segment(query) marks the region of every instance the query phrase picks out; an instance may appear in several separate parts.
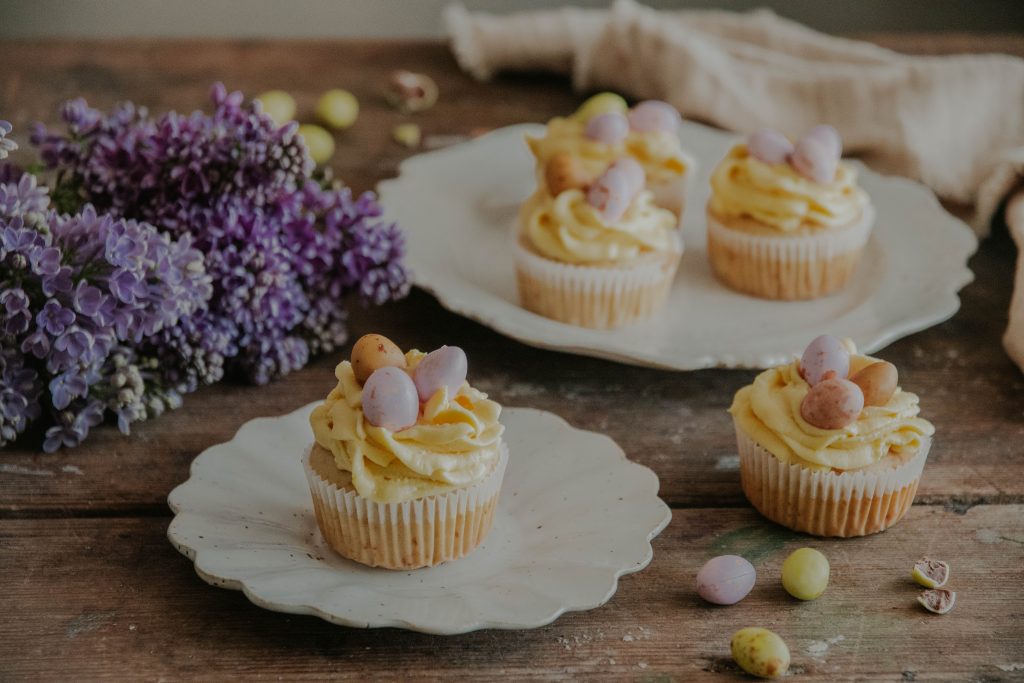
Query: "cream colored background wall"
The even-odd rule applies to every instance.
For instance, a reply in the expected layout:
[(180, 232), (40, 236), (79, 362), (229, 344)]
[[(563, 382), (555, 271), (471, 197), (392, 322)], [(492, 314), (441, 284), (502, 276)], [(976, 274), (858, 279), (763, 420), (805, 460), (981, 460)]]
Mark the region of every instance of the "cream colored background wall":
[[(442, 35), (441, 10), (449, 0), (0, 0), (0, 37), (27, 38), (50, 36), (117, 37), (186, 36), (280, 37), (426, 37)], [(645, 4), (658, 7), (718, 7), (741, 10), (765, 6), (817, 28), (832, 32), (885, 30), (952, 31), (993, 31), (1024, 30), (1024, 0), (717, 0), (645, 0)], [(556, 0), (464, 0), (470, 8), (502, 12), (567, 4)], [(572, 5), (594, 7), (605, 7), (609, 0), (576, 0)]]

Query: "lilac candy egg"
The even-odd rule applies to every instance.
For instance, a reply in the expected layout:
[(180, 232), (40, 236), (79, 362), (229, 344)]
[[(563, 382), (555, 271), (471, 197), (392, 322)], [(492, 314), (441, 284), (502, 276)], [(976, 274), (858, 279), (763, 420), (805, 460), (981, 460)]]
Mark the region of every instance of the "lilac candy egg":
[(816, 138), (805, 137), (798, 141), (790, 158), (790, 162), (795, 170), (806, 178), (818, 183), (825, 184), (833, 181), (837, 169), (839, 158), (827, 144)]
[(794, 149), (792, 142), (781, 133), (771, 129), (762, 129), (754, 133), (748, 138), (747, 147), (751, 156), (767, 164), (784, 164)]
[(643, 133), (654, 132), (660, 132), (677, 133), (681, 122), (681, 117), (677, 109), (666, 102), (655, 100), (648, 100), (639, 103), (628, 112), (628, 120), (630, 128), (634, 131)]
[(820, 124), (811, 129), (804, 137), (809, 138), (813, 138), (827, 145), (827, 146), (837, 158), (842, 156), (842, 143), (841, 136), (835, 128), (826, 124)]
[(737, 603), (749, 594), (753, 587), (756, 579), (756, 572), (751, 563), (742, 557), (734, 555), (723, 555), (711, 559), (698, 572), (696, 582), (698, 595), (709, 602), (720, 605), (729, 605)]
[(421, 401), (428, 401), (440, 388), (447, 387), (449, 396), (454, 396), (466, 379), (468, 368), (468, 361), (465, 353), (461, 348), (454, 346), (443, 346), (426, 355), (416, 367), (413, 374), (416, 390)]
[(833, 430), (845, 427), (857, 420), (864, 407), (864, 394), (858, 385), (846, 379), (829, 378), (811, 387), (801, 403), (800, 409), (801, 417), (809, 424), (822, 430)]
[(628, 183), (629, 192), (632, 198), (643, 189), (646, 181), (646, 174), (641, 164), (631, 157), (622, 157), (609, 166), (609, 170), (613, 170), (623, 173)]
[(620, 220), (628, 208), (634, 194), (630, 192), (631, 182), (626, 172), (610, 168), (591, 184), (587, 194), (587, 202), (596, 209), (606, 223), (614, 223)]
[(588, 120), (585, 127), (584, 134), (587, 138), (609, 145), (617, 145), (625, 139), (629, 131), (629, 122), (623, 114), (616, 112), (611, 112), (594, 116)]
[(411, 426), (416, 423), (419, 411), (419, 403), (416, 386), (405, 370), (392, 366), (376, 369), (364, 384), (362, 396), (362, 407), (365, 418), (372, 425), (392, 431), (398, 431)]
[(843, 379), (848, 377), (850, 366), (850, 353), (839, 339), (830, 335), (821, 335), (813, 340), (806, 348), (801, 358), (799, 367), (801, 375), (809, 385), (813, 386), (827, 379), (826, 375)]

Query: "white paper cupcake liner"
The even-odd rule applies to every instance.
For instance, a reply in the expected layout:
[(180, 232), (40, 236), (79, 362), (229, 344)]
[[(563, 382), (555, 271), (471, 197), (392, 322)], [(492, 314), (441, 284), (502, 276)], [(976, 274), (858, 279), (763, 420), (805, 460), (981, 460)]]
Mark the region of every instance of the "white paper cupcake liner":
[(797, 236), (775, 235), (756, 235), (730, 228), (707, 211), (708, 252), (712, 268), (718, 278), (733, 289), (762, 298), (790, 300), (815, 298), (829, 294), (842, 287), (855, 271), (875, 221), (875, 211), (867, 204), (859, 221), (841, 228), (825, 229), (814, 234)]
[(673, 281), (683, 250), (681, 238), (677, 237), (677, 251), (654, 254), (637, 262), (620, 266), (595, 266), (568, 264), (545, 258), (529, 250), (516, 238), (513, 243), (519, 297), (521, 305), (528, 310), (558, 321), (595, 329), (617, 328), (649, 318), (663, 306)]
[(485, 480), (470, 487), (400, 503), (378, 503), (363, 497), (351, 489), (342, 489), (318, 475), (309, 464), (312, 447), (307, 449), (303, 461), (312, 496), (318, 524), (327, 544), (343, 556), (366, 565), (394, 569), (410, 569), (431, 566), (463, 557), (479, 545), (491, 528), (508, 457), (507, 445), (502, 441), (499, 463)]
[(768, 519), (794, 530), (821, 536), (851, 537), (868, 535), (884, 530), (900, 519), (912, 504), (930, 447), (930, 439), (926, 438), (917, 453), (897, 467), (844, 472), (818, 471), (782, 462), (750, 437), (734, 422), (739, 452), (741, 482), (744, 493), (753, 506)]

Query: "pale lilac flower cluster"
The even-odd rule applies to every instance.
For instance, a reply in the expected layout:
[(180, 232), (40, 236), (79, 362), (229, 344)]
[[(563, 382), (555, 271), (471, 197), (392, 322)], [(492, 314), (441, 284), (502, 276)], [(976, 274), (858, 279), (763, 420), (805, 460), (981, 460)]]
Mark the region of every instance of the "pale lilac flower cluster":
[(51, 425), (44, 438), (47, 450), (78, 444), (109, 409), (122, 427), (180, 404), (181, 395), (232, 373), (261, 384), (305, 365), (312, 354), (328, 352), (346, 342), (345, 301), (350, 294), (375, 305), (404, 295), (409, 289), (403, 233), (383, 220), (372, 192), (357, 197), (340, 185), (325, 187), (312, 179), (313, 165), (293, 123), (279, 128), (258, 107), (217, 84), (212, 91), (213, 113), (149, 115), (146, 109), (123, 103), (107, 115), (76, 99), (63, 106), (64, 132), (37, 125), (32, 136), (43, 165), (55, 175), (49, 196), (32, 175), (0, 164), (0, 223), (5, 241), (0, 256), (0, 323), (5, 345), (0, 360), (0, 446), (10, 441), (45, 412)]
[(99, 213), (89, 204), (78, 213), (60, 215), (51, 209), (47, 189), (38, 185), (35, 177), (24, 173), (17, 182), (0, 184), (0, 379), (0, 446), (9, 443), (38, 418), (46, 428), (42, 447), (48, 451), (80, 443), (109, 410), (116, 417), (121, 430), (127, 432), (131, 422), (147, 417), (147, 408), (161, 410), (180, 401), (175, 392), (164, 387), (158, 368), (141, 366), (135, 348), (144, 349), (149, 339), (206, 307), (213, 290), (200, 252), (192, 247), (188, 235), (173, 239), (147, 224)]

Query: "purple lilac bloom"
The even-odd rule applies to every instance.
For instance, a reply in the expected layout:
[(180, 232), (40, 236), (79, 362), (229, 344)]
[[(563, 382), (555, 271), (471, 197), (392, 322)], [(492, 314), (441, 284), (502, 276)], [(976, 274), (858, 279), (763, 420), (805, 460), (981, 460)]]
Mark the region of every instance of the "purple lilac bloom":
[(18, 145), (12, 140), (5, 137), (13, 131), (13, 125), (5, 120), (0, 120), (0, 160), (7, 158), (10, 152), (18, 149)]

